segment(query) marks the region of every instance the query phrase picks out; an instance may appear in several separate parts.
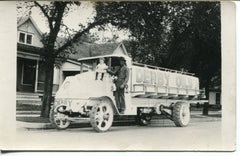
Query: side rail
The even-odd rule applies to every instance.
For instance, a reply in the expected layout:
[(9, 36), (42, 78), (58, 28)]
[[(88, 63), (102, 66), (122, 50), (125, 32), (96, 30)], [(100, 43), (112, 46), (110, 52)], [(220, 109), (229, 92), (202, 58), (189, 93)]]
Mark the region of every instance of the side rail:
[(168, 71), (164, 71), (156, 69), (150, 69), (146, 67), (132, 66), (132, 72), (131, 93), (135, 96), (142, 96), (146, 97), (151, 96), (162, 96), (168, 98), (168, 96), (183, 97), (191, 99), (196, 98), (198, 98), (200, 94), (199, 86), (199, 82), (198, 78), (193, 76), (181, 74), (182, 73), (176, 73)]

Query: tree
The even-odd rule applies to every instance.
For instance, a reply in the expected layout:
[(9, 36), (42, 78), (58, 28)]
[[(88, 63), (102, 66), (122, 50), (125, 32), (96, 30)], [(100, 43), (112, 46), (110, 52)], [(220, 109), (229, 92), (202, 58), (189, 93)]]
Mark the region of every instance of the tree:
[(219, 75), (216, 77), (221, 77), (221, 50), (221, 36), (220, 11), (220, 2), (149, 2), (123, 2), (99, 3), (99, 4), (96, 10), (103, 10), (104, 16), (112, 16), (110, 23), (120, 29), (127, 29), (130, 31), (132, 40), (127, 43), (129, 43), (128, 47), (134, 60), (149, 64), (156, 65), (178, 70), (183, 68), (188, 71), (196, 74), (196, 75), (200, 80), (201, 88), (205, 88), (207, 97), (208, 98), (209, 87), (212, 77)]
[[(212, 83), (214, 83), (210, 80), (214, 77), (218, 77), (221, 81), (221, 64), (221, 38), (220, 7), (220, 2), (189, 2), (189, 8), (191, 5), (191, 14), (179, 15), (173, 22), (171, 44), (169, 54), (167, 59), (168, 67), (176, 69), (179, 68), (186, 68), (189, 72), (196, 73), (196, 75), (200, 80), (200, 87), (205, 89), (206, 98), (209, 99), (209, 88)], [(204, 114), (207, 114), (208, 108), (204, 108)], [(187, 15), (189, 20), (183, 20)], [(208, 107), (208, 105), (205, 106)]]
[(40, 11), (44, 16), (49, 29), (49, 33), (44, 33), (42, 41), (43, 45), (43, 53), (41, 54), (44, 60), (45, 66), (45, 75), (44, 92), (41, 113), (41, 117), (48, 117), (49, 115), (50, 107), (52, 100), (53, 77), (54, 69), (54, 64), (56, 63), (56, 59), (63, 59), (67, 58), (70, 54), (74, 53), (73, 43), (75, 43), (84, 35), (89, 32), (89, 30), (95, 27), (103, 24), (106, 20), (99, 16), (95, 18), (93, 22), (88, 24), (89, 25), (85, 27), (81, 25), (79, 26), (82, 28), (73, 35), (69, 35), (67, 39), (61, 46), (57, 46), (57, 38), (59, 34), (60, 30), (62, 30), (64, 26), (66, 31), (70, 30), (63, 23), (63, 17), (69, 13), (71, 6), (76, 5), (80, 6), (82, 4), (79, 2), (61, 1), (43, 2), (39, 2), (33, 1), (35, 2), (25, 2), (25, 4), (31, 11), (31, 8), (36, 7), (40, 9)]
[[(130, 31), (131, 35), (131, 40), (129, 41), (129, 48), (134, 60), (145, 63), (177, 69), (184, 68), (191, 72), (195, 72), (200, 60), (199, 55), (205, 55), (202, 48), (199, 46), (209, 49), (201, 45), (215, 45), (214, 49), (218, 52), (212, 55), (217, 56), (215, 60), (222, 61), (219, 59), (220, 45), (220, 2), (151, 2), (107, 2), (97, 3), (96, 12), (101, 11), (103, 16), (113, 16), (109, 22), (120, 29), (126, 29)], [(207, 65), (212, 62), (208, 61)]]
[(164, 55), (167, 53), (167, 47), (168, 49), (167, 42), (168, 38), (167, 33), (168, 29), (167, 28), (169, 24), (168, 14), (169, 10), (168, 8), (170, 3), (168, 2), (98, 2), (96, 8), (96, 12), (101, 12), (100, 16), (106, 16), (110, 17), (109, 21), (112, 25), (118, 27), (121, 31), (122, 29), (130, 31), (130, 36), (131, 40), (129, 42), (130, 46), (128, 47), (133, 59), (139, 62), (155, 65), (162, 65)]

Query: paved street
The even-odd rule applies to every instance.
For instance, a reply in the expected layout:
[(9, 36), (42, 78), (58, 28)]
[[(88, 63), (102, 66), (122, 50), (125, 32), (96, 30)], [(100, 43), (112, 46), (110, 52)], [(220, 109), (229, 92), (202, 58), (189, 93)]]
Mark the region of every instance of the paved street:
[[(27, 129), (20, 128), (17, 132), (18, 135), (16, 139), (20, 140), (24, 141), (24, 148), (29, 149), (31, 148), (36, 149), (41, 149), (48, 150), (46, 149), (67, 150), (184, 150), (199, 150), (216, 149), (216, 150), (221, 148), (221, 121), (203, 122), (194, 122), (194, 120), (190, 123), (188, 127), (183, 128), (175, 127), (172, 123), (167, 120), (163, 120), (161, 121), (153, 121), (150, 125), (146, 127), (142, 127), (134, 125), (128, 126), (113, 126), (108, 132), (104, 133), (96, 133), (91, 127), (87, 126), (84, 128), (79, 128), (79, 126), (65, 130), (60, 131), (55, 129), (41, 129), (37, 128)], [(21, 147), (21, 141), (18, 147), (22, 148)]]

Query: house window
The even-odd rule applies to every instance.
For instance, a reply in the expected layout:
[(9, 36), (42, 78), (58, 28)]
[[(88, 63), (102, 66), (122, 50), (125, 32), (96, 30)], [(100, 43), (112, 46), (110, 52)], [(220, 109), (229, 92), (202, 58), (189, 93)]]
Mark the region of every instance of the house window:
[(20, 33), (19, 36), (19, 42), (21, 43), (25, 43), (25, 34), (24, 33)]
[(26, 43), (28, 44), (32, 44), (32, 35), (27, 34), (29, 35), (27, 35), (27, 39)]
[(32, 34), (24, 33), (25, 32), (20, 32), (19, 35), (19, 42), (21, 43), (33, 45), (32, 44), (33, 35)]

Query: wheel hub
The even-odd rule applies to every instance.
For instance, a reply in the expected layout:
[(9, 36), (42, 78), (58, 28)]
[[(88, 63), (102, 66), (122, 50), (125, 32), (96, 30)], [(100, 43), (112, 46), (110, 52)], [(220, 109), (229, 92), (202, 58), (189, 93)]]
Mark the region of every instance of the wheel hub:
[(108, 120), (109, 118), (109, 114), (104, 114), (103, 117), (104, 120)]
[(189, 114), (188, 107), (186, 106), (184, 106), (182, 110), (182, 114), (181, 112), (182, 116), (182, 120), (184, 124), (185, 124), (189, 122)]

